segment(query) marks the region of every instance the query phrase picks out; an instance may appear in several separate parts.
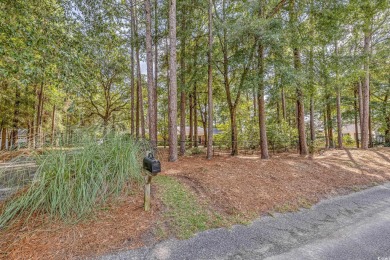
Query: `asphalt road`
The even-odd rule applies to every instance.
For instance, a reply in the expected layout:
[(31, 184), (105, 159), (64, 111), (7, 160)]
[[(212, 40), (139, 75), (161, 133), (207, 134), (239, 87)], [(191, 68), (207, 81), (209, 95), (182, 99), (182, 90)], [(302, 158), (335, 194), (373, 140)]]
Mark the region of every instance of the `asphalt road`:
[(224, 228), (211, 230), (199, 233), (191, 239), (181, 241), (175, 240), (164, 241), (152, 247), (122, 252), (100, 258), (109, 260), (120, 259), (290, 259), (375, 259), (390, 260), (390, 183), (358, 192), (322, 201), (310, 209), (304, 209), (294, 213), (278, 214), (273, 217), (262, 217), (247, 226), (237, 225), (228, 230)]

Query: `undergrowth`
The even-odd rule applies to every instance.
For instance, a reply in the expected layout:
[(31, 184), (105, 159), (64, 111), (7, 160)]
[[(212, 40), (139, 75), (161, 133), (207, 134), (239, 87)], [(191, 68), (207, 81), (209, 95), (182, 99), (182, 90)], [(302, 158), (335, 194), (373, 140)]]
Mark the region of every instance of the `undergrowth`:
[(66, 221), (77, 221), (88, 215), (108, 201), (119, 195), (127, 184), (142, 183), (141, 164), (145, 149), (145, 145), (128, 137), (117, 135), (112, 135), (105, 138), (103, 143), (91, 138), (84, 138), (75, 149), (58, 148), (45, 150), (42, 154), (37, 154), (35, 158), (38, 167), (33, 180), (26, 190), (6, 203), (0, 215), (0, 227), (4, 227), (11, 221), (21, 216), (28, 218), (34, 214), (43, 214)]
[[(185, 239), (190, 237), (197, 232), (202, 231), (215, 226), (216, 217), (210, 215), (206, 208), (199, 204), (195, 196), (190, 192), (178, 181), (170, 177), (164, 176), (157, 176), (156, 182), (160, 188), (161, 196), (162, 201), (167, 208), (165, 211), (164, 216), (170, 221), (169, 225), (170, 231), (174, 233), (175, 236), (181, 239)], [(159, 230), (161, 234), (165, 231)]]

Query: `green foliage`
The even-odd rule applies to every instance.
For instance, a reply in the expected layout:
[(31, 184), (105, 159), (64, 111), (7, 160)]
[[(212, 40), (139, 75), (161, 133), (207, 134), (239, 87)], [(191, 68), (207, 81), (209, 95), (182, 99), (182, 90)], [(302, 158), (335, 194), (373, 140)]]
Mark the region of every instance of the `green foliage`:
[(204, 149), (203, 149), (199, 147), (193, 147), (190, 152), (191, 152), (192, 155), (196, 155), (203, 154), (205, 153)]
[(174, 234), (179, 238), (185, 239), (191, 237), (194, 233), (205, 230), (210, 227), (211, 221), (210, 217), (205, 209), (198, 202), (195, 196), (192, 194), (182, 185), (176, 180), (170, 177), (164, 176), (157, 176), (156, 181), (159, 186), (163, 196), (161, 198), (165, 206), (167, 207), (165, 215), (171, 222), (171, 227), (174, 231)]
[(269, 144), (271, 148), (275, 150), (282, 149), (287, 149), (295, 145), (298, 138), (297, 130), (289, 125), (287, 122), (283, 121), (280, 123), (270, 123), (267, 128), (267, 132)]
[(110, 199), (117, 197), (129, 183), (138, 183), (142, 182), (141, 169), (141, 159), (144, 154), (145, 147), (131, 138), (117, 135), (106, 136), (103, 143), (87, 137), (74, 149), (67, 149), (63, 148), (46, 150), (42, 155), (36, 155), (36, 162), (38, 166), (34, 179), (26, 191), (15, 197), (6, 204), (0, 216), (0, 227), (4, 227), (8, 223), (18, 217), (28, 217), (34, 214), (45, 214), (53, 218), (57, 218), (67, 221), (79, 220), (96, 210)]
[(343, 137), (343, 141), (345, 144), (350, 146), (351, 145), (355, 144), (355, 142), (353, 138), (349, 135), (344, 135)]

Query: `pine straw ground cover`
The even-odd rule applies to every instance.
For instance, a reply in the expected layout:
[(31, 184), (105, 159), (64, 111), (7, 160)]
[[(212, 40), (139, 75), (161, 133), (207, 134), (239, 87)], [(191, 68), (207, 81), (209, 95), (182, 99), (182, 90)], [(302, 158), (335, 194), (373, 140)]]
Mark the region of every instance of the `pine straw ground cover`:
[[(160, 239), (175, 236), (184, 238), (197, 231), (219, 226), (228, 226), (234, 223), (244, 223), (259, 215), (296, 210), (300, 207), (309, 207), (321, 198), (358, 190), (362, 188), (385, 182), (390, 180), (390, 148), (380, 148), (367, 151), (353, 150), (332, 150), (313, 157), (302, 158), (294, 154), (275, 154), (271, 160), (260, 160), (257, 155), (232, 157), (220, 156), (210, 161), (205, 160), (203, 155), (181, 157), (179, 163), (169, 163), (163, 160), (163, 175), (154, 179), (152, 189), (152, 211), (147, 213), (142, 210), (142, 189), (133, 188), (134, 193), (121, 198), (120, 203), (100, 210), (95, 218), (73, 225), (60, 223), (49, 223), (41, 218), (33, 218), (25, 226), (20, 222), (15, 224), (9, 229), (0, 231), (0, 257), (10, 259), (55, 259), (94, 256), (117, 250), (133, 248), (154, 243)], [(188, 209), (180, 206), (194, 200), (197, 202), (191, 206), (195, 211), (182, 217)], [(186, 231), (176, 230), (182, 226), (191, 226)], [(184, 203), (176, 203), (180, 199)]]

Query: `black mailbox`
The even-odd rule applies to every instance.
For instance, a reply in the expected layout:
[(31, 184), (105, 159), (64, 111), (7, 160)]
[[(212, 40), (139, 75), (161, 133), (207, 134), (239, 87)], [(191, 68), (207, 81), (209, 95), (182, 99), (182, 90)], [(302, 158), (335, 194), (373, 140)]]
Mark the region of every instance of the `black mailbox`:
[(143, 160), (143, 168), (153, 175), (153, 176), (157, 175), (157, 173), (161, 172), (161, 165), (159, 160), (155, 159), (152, 153), (149, 153)]

